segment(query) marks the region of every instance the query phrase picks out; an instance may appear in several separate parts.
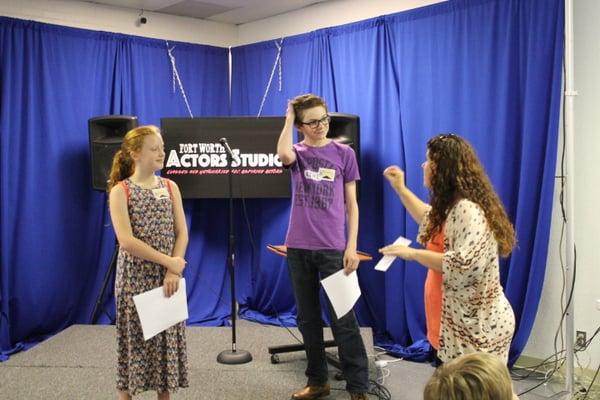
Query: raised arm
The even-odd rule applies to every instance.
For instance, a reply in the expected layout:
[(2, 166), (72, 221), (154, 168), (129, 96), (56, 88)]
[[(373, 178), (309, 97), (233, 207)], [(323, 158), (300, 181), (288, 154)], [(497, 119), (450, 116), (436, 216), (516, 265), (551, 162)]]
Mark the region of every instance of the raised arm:
[(293, 129), (295, 117), (294, 109), (291, 101), (289, 101), (287, 109), (285, 123), (280, 135), (277, 146), (277, 152), (280, 159), (284, 165), (290, 165), (294, 163), (296, 159), (295, 153), (293, 149)]
[(430, 206), (417, 197), (413, 192), (409, 190), (405, 184), (405, 176), (404, 171), (397, 166), (394, 165), (387, 167), (382, 174), (386, 177), (390, 184), (398, 194), (402, 203), (414, 220), (419, 224), (420, 224), (426, 212), (429, 210)]
[(112, 188), (109, 198), (111, 219), (117, 239), (121, 248), (134, 256), (162, 265), (174, 274), (180, 275), (185, 267), (185, 260), (179, 256), (173, 256), (161, 253), (133, 235), (127, 207), (127, 197), (123, 187), (119, 184)]

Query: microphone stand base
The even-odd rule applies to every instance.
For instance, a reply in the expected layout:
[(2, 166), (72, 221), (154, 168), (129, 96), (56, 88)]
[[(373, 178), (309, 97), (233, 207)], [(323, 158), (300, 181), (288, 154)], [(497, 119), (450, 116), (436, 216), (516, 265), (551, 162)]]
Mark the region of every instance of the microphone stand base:
[(252, 355), (247, 351), (239, 349), (235, 351), (231, 350), (227, 350), (220, 352), (217, 358), (217, 361), (222, 364), (243, 364), (252, 361)]

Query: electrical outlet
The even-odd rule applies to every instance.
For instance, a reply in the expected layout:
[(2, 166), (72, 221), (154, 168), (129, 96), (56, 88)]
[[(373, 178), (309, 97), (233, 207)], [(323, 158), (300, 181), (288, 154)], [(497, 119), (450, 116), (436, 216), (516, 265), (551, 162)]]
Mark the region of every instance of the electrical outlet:
[(586, 332), (584, 331), (576, 331), (575, 346), (574, 345), (575, 350), (581, 350), (585, 348), (587, 340), (586, 339)]

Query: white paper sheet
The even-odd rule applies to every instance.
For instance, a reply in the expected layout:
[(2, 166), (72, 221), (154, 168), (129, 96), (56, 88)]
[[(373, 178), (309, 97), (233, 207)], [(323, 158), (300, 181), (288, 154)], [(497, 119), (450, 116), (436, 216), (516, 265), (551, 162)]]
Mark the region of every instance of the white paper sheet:
[(188, 318), (188, 310), (185, 280), (183, 277), (179, 283), (179, 287), (176, 293), (170, 297), (166, 297), (162, 286), (132, 297), (141, 322), (144, 339), (147, 340), (170, 327)]
[[(386, 255), (381, 258), (377, 264), (374, 269), (376, 270), (385, 272), (396, 258), (396, 256), (392, 256)], [(406, 246), (410, 245), (412, 241), (400, 235), (394, 242), (393, 244)]]
[(341, 318), (351, 310), (361, 294), (356, 271), (352, 272), (349, 276), (345, 274), (343, 269), (320, 281), (321, 282), (338, 318)]

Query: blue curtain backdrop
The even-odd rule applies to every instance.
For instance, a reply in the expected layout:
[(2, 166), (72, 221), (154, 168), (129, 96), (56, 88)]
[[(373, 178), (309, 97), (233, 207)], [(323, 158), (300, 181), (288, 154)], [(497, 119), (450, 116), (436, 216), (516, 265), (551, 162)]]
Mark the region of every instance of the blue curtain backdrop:
[[(173, 91), (172, 69), (165, 41), (70, 28), (0, 17), (0, 224), (1, 228), (0, 311), (0, 357), (23, 348), (29, 343), (59, 331), (74, 323), (87, 323), (109, 262), (115, 241), (107, 210), (106, 195), (92, 190), (87, 121), (90, 117), (112, 114), (137, 115), (141, 124), (160, 124), (160, 117), (189, 116), (179, 88)], [(228, 304), (220, 301), (222, 282), (228, 282), (224, 266), (225, 247), (208, 233), (219, 217), (225, 217), (220, 202), (184, 202), (190, 229), (187, 274), (191, 308), (190, 323), (222, 324), (229, 314)], [(227, 115), (229, 110), (228, 89), (228, 49), (180, 43), (170, 43), (192, 111), (197, 116)], [(114, 316), (113, 286), (111, 282), (106, 293), (105, 308)], [(198, 290), (199, 286), (216, 288), (212, 291)], [(108, 317), (103, 315), (100, 322), (108, 322)]]
[[(562, 0), (451, 0), (446, 3), (283, 39), (281, 92), (278, 87), (277, 69), (261, 115), (284, 115), (288, 98), (310, 91), (326, 97), (331, 111), (359, 114), (361, 121), (360, 249), (376, 255), (378, 248), (401, 235), (414, 238), (417, 228), (381, 175), (386, 165), (397, 164), (406, 169), (408, 185), (424, 199), (421, 164), (425, 157), (425, 142), (436, 133), (452, 131), (463, 135), (474, 144), (517, 229), (519, 246), (501, 268), (502, 282), (517, 316), (517, 330), (510, 355), (513, 362), (525, 346), (533, 324), (542, 287), (549, 236), (559, 114), (563, 29)], [(75, 29), (0, 17), (0, 358), (75, 323), (87, 323), (112, 253), (114, 238), (104, 195), (91, 189), (87, 123), (89, 117), (110, 114), (137, 115), (141, 123), (159, 124), (161, 117), (188, 116), (187, 108), (174, 82), (165, 41)], [(285, 260), (267, 251), (264, 245), (283, 243), (289, 216), (289, 199), (235, 201), (237, 297), (243, 317), (275, 324), (295, 325), (295, 310)], [(278, 50), (273, 41), (233, 48), (233, 95), (228, 99), (226, 49), (170, 42), (194, 116), (257, 115)], [(406, 357), (422, 359), (427, 351), (423, 305), (424, 267), (397, 262), (384, 274), (373, 270), (374, 262), (363, 264), (358, 272), (363, 294), (356, 308), (360, 323), (375, 328), (376, 342)], [(230, 293), (226, 270), (227, 208), (222, 200), (183, 201), (190, 232), (186, 273), (191, 324), (220, 325), (227, 323)], [(111, 283), (104, 304), (108, 314), (115, 314)], [(99, 321), (106, 324), (110, 319), (104, 314)]]
[[(563, 44), (563, 5), (561, 0), (452, 0), (446, 3), (283, 39), (281, 89), (271, 86), (262, 115), (284, 115), (287, 100), (298, 94), (312, 92), (325, 97), (331, 111), (358, 114), (361, 119), (361, 175), (359, 248), (373, 254), (384, 244), (391, 242), (399, 235), (415, 238), (418, 227), (406, 214), (397, 197), (384, 181), (382, 171), (387, 165), (397, 164), (406, 170), (407, 183), (421, 198), (429, 196), (421, 183), (426, 141), (437, 133), (454, 132), (464, 136), (474, 145), (506, 207), (518, 234), (518, 246), (501, 267), (502, 283), (517, 316), (517, 327), (509, 359), (514, 362), (527, 342), (537, 310), (544, 276), (550, 227), (558, 130)], [(423, 284), (426, 270), (416, 264), (398, 262), (384, 274), (373, 270), (374, 262), (364, 263), (358, 271), (363, 295), (356, 309), (361, 324), (372, 326), (377, 334), (376, 342), (406, 357), (420, 358), (427, 349), (423, 304)], [(233, 48), (232, 114), (257, 115), (277, 52), (274, 41)], [(273, 307), (285, 315), (294, 314), (284, 261), (262, 249), (255, 279), (260, 285), (246, 287), (242, 296), (248, 318), (272, 321)], [(289, 210), (286, 204), (270, 205), (252, 204), (253, 226), (260, 231), (262, 243), (281, 243), (284, 239)]]

